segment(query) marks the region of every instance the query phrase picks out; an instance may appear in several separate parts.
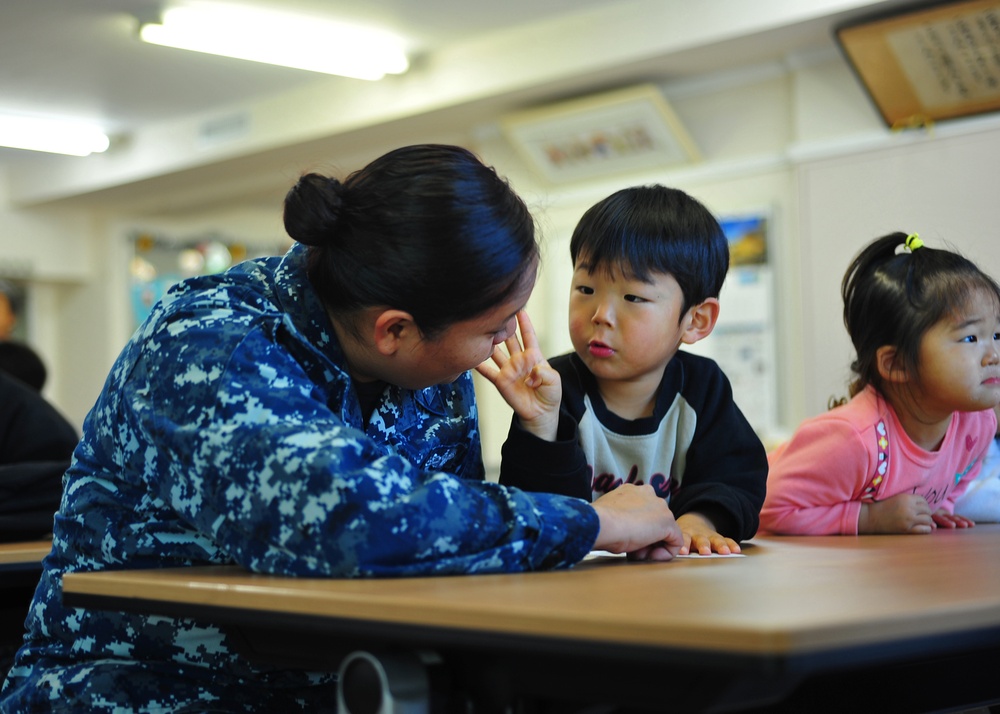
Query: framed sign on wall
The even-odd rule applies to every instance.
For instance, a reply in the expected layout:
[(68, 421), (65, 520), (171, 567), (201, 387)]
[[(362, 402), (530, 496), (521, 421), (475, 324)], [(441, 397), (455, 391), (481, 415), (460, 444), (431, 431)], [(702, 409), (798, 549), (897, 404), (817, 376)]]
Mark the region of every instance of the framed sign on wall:
[(891, 14), (848, 24), (836, 29), (837, 41), (886, 123), (893, 128), (929, 125), (935, 121), (1000, 110), (1000, 0), (962, 0), (954, 2), (917, 5)]
[(561, 183), (692, 162), (700, 158), (695, 144), (659, 89), (653, 85), (641, 85), (507, 114), (500, 122), (504, 134), (528, 165), (551, 183)]

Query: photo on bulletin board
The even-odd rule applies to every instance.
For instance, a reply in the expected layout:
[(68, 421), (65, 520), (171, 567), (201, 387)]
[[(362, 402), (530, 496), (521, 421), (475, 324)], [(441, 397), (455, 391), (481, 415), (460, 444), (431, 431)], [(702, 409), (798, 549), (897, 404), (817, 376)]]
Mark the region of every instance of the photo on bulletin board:
[(730, 253), (730, 262), (732, 266), (747, 265), (759, 265), (768, 263), (767, 242), (767, 220), (764, 216), (756, 215), (742, 217), (723, 217), (719, 219), (721, 225), (729, 243)]
[(268, 255), (282, 255), (288, 247), (286, 243), (277, 240), (273, 245), (251, 247), (239, 240), (215, 236), (209, 236), (181, 239), (144, 232), (136, 232), (131, 237), (133, 253), (129, 268), (130, 276), (131, 302), (134, 326), (141, 324), (149, 315), (153, 307), (173, 284), (187, 278), (218, 273), (246, 259)]
[(873, 18), (853, 22), (835, 29), (836, 38), (850, 64), (888, 126), (896, 129), (928, 125), (936, 121), (1000, 110), (1000, 0), (961, 0), (950, 2), (924, 3)]

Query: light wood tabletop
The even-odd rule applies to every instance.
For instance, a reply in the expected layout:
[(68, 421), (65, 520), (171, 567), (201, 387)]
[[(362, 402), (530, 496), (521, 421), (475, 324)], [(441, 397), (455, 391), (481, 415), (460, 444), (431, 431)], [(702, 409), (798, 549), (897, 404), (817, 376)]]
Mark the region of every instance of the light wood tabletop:
[(927, 536), (765, 537), (746, 543), (743, 558), (680, 559), (669, 563), (630, 563), (618, 558), (589, 560), (568, 571), (520, 574), (369, 580), (302, 579), (253, 574), (232, 566), (68, 574), (63, 581), (66, 597), (88, 596), (91, 607), (107, 596), (119, 603), (134, 599), (155, 610), (155, 603), (212, 608), (237, 613), (272, 613), (461, 629), (490, 633), (752, 655), (813, 653), (838, 648), (1000, 628), (1000, 525), (982, 525), (967, 530), (939, 531)]
[(761, 537), (745, 544), (743, 558), (684, 558), (666, 563), (631, 563), (617, 557), (590, 559), (569, 570), (536, 573), (365, 580), (294, 578), (253, 574), (235, 566), (67, 574), (62, 581), (66, 605), (201, 619), (222, 625), (251, 657), (286, 666), (334, 668), (353, 650), (432, 653), (439, 663), (485, 711), (503, 711), (525, 698), (572, 695), (585, 702), (613, 702), (661, 712), (666, 695), (675, 711), (728, 711), (761, 707), (770, 712), (871, 710), (867, 688), (855, 685), (879, 672), (894, 672), (878, 680), (885, 711), (920, 712), (1000, 700), (1000, 682), (994, 674), (1000, 663), (1000, 528), (999, 524), (918, 536)]
[(39, 540), (19, 542), (0, 543), (0, 572), (16, 570), (40, 570), (42, 559), (50, 552), (52, 544), (51, 540)]

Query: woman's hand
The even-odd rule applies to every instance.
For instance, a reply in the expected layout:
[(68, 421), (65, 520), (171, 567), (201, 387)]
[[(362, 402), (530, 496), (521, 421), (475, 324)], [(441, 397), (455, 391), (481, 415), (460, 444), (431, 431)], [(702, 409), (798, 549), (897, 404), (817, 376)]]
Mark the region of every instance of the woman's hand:
[(592, 504), (599, 517), (600, 529), (593, 549), (617, 553), (626, 553), (632, 560), (669, 560), (678, 554), (684, 543), (684, 537), (665, 500), (656, 494), (651, 485), (624, 484), (599, 498)]
[(536, 334), (527, 313), (522, 310), (516, 316), (522, 340), (515, 333), (504, 341), (506, 351), (497, 345), (490, 360), (484, 362), (476, 368), (481, 375), (492, 383), (517, 415), (524, 429), (545, 441), (554, 441), (557, 433), (561, 395), (561, 380), (559, 374), (548, 364), (539, 348)]

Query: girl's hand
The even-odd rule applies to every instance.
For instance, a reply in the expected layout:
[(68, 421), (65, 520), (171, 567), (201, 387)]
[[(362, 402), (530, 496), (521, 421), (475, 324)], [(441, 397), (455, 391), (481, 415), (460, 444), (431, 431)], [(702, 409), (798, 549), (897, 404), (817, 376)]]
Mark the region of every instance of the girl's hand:
[(875, 503), (862, 503), (858, 530), (859, 534), (897, 534), (901, 533), (924, 534), (931, 533), (935, 526), (930, 507), (925, 499), (919, 495), (903, 493)]
[(547, 441), (554, 441), (557, 433), (561, 395), (561, 380), (559, 375), (547, 362), (539, 349), (537, 337), (527, 313), (522, 310), (516, 315), (523, 346), (516, 333), (505, 340), (506, 352), (497, 344), (490, 360), (485, 361), (476, 368), (479, 373), (493, 384), (517, 415), (525, 429), (536, 436)]
[(950, 513), (943, 509), (933, 512), (932, 517), (936, 527), (943, 528), (967, 528), (976, 525), (973, 520), (966, 517)]

